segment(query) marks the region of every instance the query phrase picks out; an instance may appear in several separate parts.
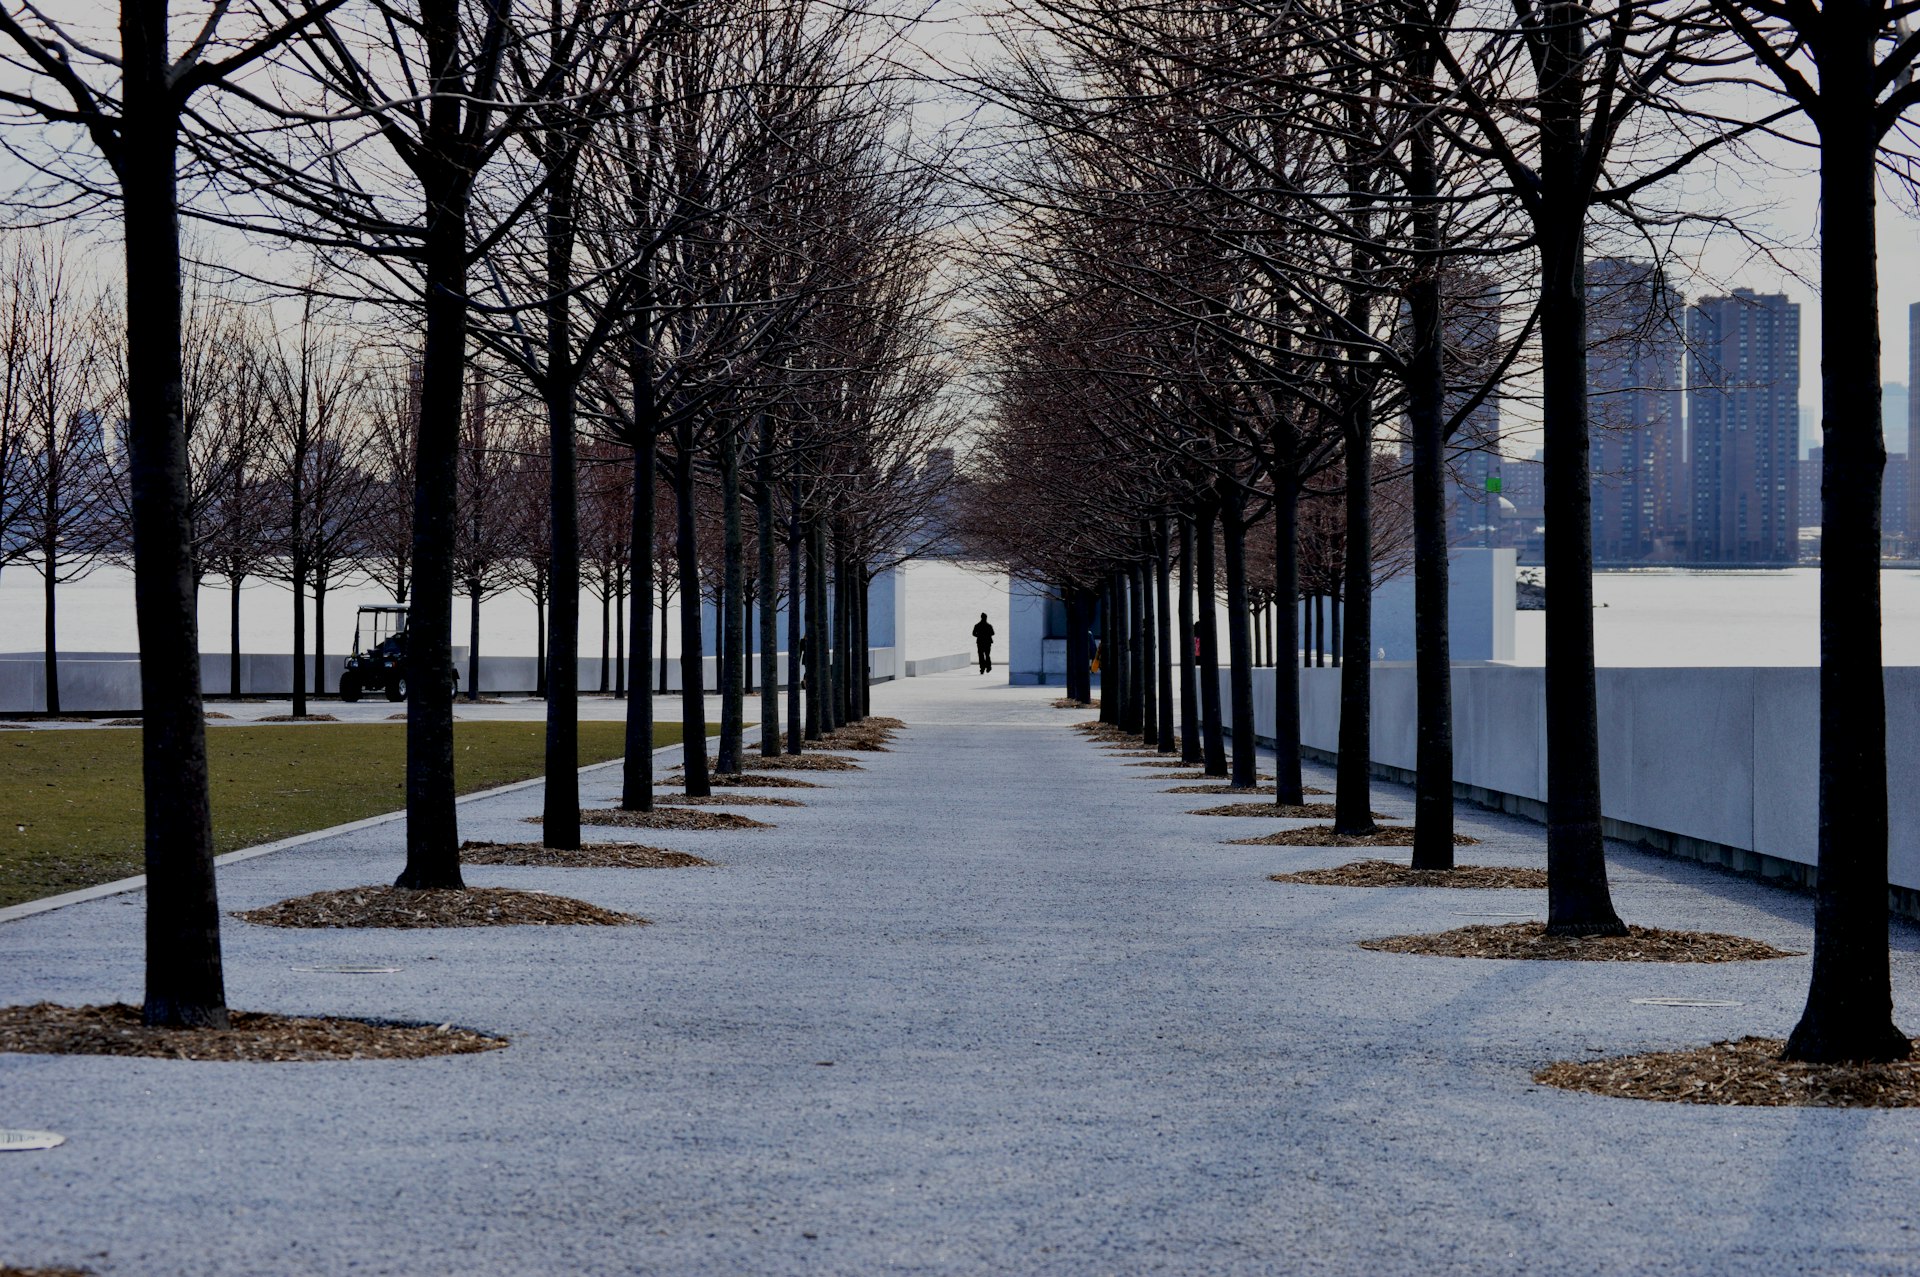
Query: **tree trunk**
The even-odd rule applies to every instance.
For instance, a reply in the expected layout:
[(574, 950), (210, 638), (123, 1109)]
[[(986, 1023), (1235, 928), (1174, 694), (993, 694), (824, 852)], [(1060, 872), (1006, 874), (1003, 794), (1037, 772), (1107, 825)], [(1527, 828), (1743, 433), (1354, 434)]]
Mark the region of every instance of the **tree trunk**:
[[(1417, 200), (1412, 213), (1416, 244), (1431, 255), (1412, 280), (1409, 301), (1413, 332), (1407, 381), (1412, 457), (1415, 605), (1416, 725), (1415, 827), (1411, 866), (1423, 870), (1451, 870), (1454, 866), (1453, 757), (1445, 474), (1446, 413), (1443, 344), (1445, 337), (1439, 259), (1441, 233), (1432, 123), (1422, 117), (1413, 128), (1410, 194)], [(1422, 85), (1431, 80), (1432, 58), (1422, 47), (1413, 54)]]
[(480, 583), (476, 580), (469, 580), (469, 652), (467, 688), (467, 696), (470, 701), (477, 701), (480, 695), (479, 676), (479, 644), (481, 597)]
[(1227, 777), (1228, 767), (1224, 744), (1220, 687), (1217, 615), (1215, 531), (1218, 508), (1210, 502), (1202, 506), (1196, 524), (1197, 607), (1200, 643), (1198, 679), (1203, 723), (1202, 746), (1205, 772), (1208, 776)]
[(616, 700), (624, 699), (626, 692), (627, 646), (625, 606), (627, 599), (623, 569), (616, 571), (614, 595), (614, 696)]
[(141, 742), (146, 893), (144, 1022), (151, 1026), (226, 1028), (204, 720), (190, 548), (189, 483), (181, 363), (181, 284), (175, 166), (177, 140), (164, 7), (126, 5), (121, 12), (125, 160), (121, 187), (126, 272), (127, 443), (143, 723)]
[(1334, 827), (1337, 833), (1360, 835), (1376, 831), (1370, 812), (1371, 751), (1370, 606), (1372, 563), (1372, 404), (1363, 401), (1353, 405), (1346, 420), (1345, 551), (1343, 582), (1346, 597), (1344, 645), (1337, 637), (1335, 647), (1345, 655), (1340, 682), (1341, 705), (1338, 741)]
[(612, 591), (610, 579), (603, 579), (602, 588), (597, 591), (601, 605), (599, 679), (598, 693), (603, 696), (610, 695), (612, 678), (612, 650), (611, 639)]
[(742, 771), (744, 750), (744, 599), (743, 544), (737, 438), (730, 432), (720, 443), (721, 490), (723, 513), (723, 640), (718, 673), (722, 699), (720, 740), (717, 755), (717, 771), (729, 774)]
[(316, 696), (326, 695), (324, 600), (328, 587), (328, 572), (318, 569), (315, 574), (314, 595), (314, 644), (313, 667), (313, 691)]
[(1296, 658), (1301, 646), (1298, 633), (1301, 615), (1298, 578), (1298, 509), (1300, 489), (1297, 475), (1290, 457), (1274, 482), (1275, 564), (1275, 593), (1274, 618), (1277, 628), (1273, 649), (1275, 676), (1275, 797), (1277, 805), (1297, 805), (1305, 802), (1302, 772), (1300, 661)]
[(241, 665), (241, 590), (243, 577), (237, 574), (232, 579), (230, 617), (229, 696), (237, 699), (241, 695), (242, 680)]
[(787, 734), (785, 753), (796, 756), (803, 752), (807, 728), (802, 706), (805, 649), (804, 638), (807, 593), (802, 572), (802, 540), (798, 487), (795, 483), (790, 489), (791, 506), (787, 526), (787, 653)]
[(535, 598), (536, 614), (536, 679), (535, 696), (544, 700), (547, 695), (546, 675), (547, 665), (546, 653), (547, 611), (544, 597)]
[[(652, 392), (635, 379), (637, 438), (633, 456), (630, 556), (632, 564), (631, 629), (636, 675), (651, 657), (653, 578), (655, 444), (651, 418), (639, 412), (639, 395)], [(632, 811), (653, 810), (653, 765), (654, 709), (650, 677), (639, 675), (626, 708), (621, 808)]]
[[(413, 580), (407, 659), (407, 862), (395, 885), (412, 889), (462, 888), (455, 798), (451, 634), (454, 585), (453, 544), (468, 321), (466, 235), (470, 200), (469, 177), (450, 164), (440, 164), (423, 183), (427, 223), (423, 247), (423, 303), (425, 315), (414, 479)], [(433, 144), (443, 155), (458, 147), (453, 137), (437, 136)], [(555, 687), (553, 699), (572, 705), (571, 687)], [(433, 133), (446, 129), (436, 104)], [(442, 51), (437, 58), (451, 68), (454, 55)], [(555, 612), (562, 606), (561, 591), (555, 590)]]
[(669, 690), (668, 666), (669, 658), (669, 604), (671, 591), (670, 574), (662, 574), (660, 598), (659, 663), (657, 693), (665, 697)]
[(1159, 627), (1154, 666), (1159, 710), (1155, 746), (1161, 753), (1171, 753), (1175, 748), (1174, 666), (1173, 652), (1184, 640), (1182, 635), (1174, 630), (1172, 623), (1169, 533), (1165, 514), (1154, 520), (1152, 532), (1154, 551), (1153, 571)]
[(1888, 940), (1888, 766), (1880, 601), (1881, 495), (1885, 456), (1881, 418), (1875, 199), (1874, 55), (1877, 8), (1833, 5), (1820, 10), (1828, 38), (1815, 41), (1823, 107), (1821, 164), (1822, 534), (1818, 864), (1812, 973), (1804, 1012), (1787, 1042), (1786, 1057), (1814, 1062), (1904, 1059), (1910, 1044), (1893, 1022)]
[(759, 641), (761, 705), (761, 750), (763, 757), (777, 757), (782, 751), (778, 651), (778, 581), (775, 567), (772, 486), (772, 435), (770, 418), (763, 412), (760, 417), (756, 467), (757, 570), (759, 583)]
[(1141, 603), (1137, 572), (1131, 566), (1116, 575), (1116, 585), (1122, 605), (1119, 615), (1122, 628), (1121, 647), (1123, 661), (1125, 698), (1122, 729), (1138, 735), (1142, 730), (1143, 704), (1140, 673), (1140, 643), (1143, 630)]
[(1112, 578), (1108, 576), (1102, 580), (1098, 597), (1100, 628), (1098, 645), (1101, 667), (1101, 692), (1098, 722), (1117, 725), (1121, 715), (1122, 695), (1115, 676), (1116, 664), (1113, 617), (1115, 599)]
[[(581, 567), (580, 563), (576, 412), (571, 373), (562, 375), (563, 386), (550, 386), (546, 404), (549, 426), (550, 509), (550, 623), (542, 841), (547, 847), (576, 851), (581, 844), (578, 725)], [(547, 360), (550, 378), (570, 364), (571, 350), (564, 297), (549, 301)]]
[(1233, 747), (1230, 784), (1236, 788), (1252, 788), (1258, 785), (1257, 747), (1252, 684), (1251, 616), (1248, 600), (1245, 545), (1244, 497), (1237, 489), (1230, 489), (1224, 497), (1223, 521), (1229, 636), (1229, 675), (1233, 728)]
[[(292, 563), (293, 601), (292, 714), (297, 718), (306, 716), (309, 712), (307, 694), (308, 683), (305, 596), (306, 567), (303, 555), (296, 551)], [(299, 527), (299, 514), (295, 512), (295, 528)]]
[(1193, 519), (1183, 514), (1179, 519), (1180, 543), (1179, 655), (1181, 675), (1181, 748), (1183, 764), (1198, 764), (1203, 760), (1200, 725), (1200, 706), (1196, 647), (1197, 635), (1194, 607), (1195, 585), (1195, 540)]
[(1556, 593), (1546, 616), (1545, 694), (1548, 808), (1548, 933), (1559, 935), (1622, 935), (1626, 931), (1612, 904), (1606, 876), (1602, 827), (1592, 615), (1592, 567), (1585, 275), (1586, 178), (1582, 132), (1584, 25), (1570, 8), (1564, 20), (1550, 25), (1544, 43), (1540, 101), (1541, 174), (1540, 259), (1542, 293), (1540, 330), (1545, 504), (1556, 513), (1545, 534), (1545, 567)]
[(676, 545), (679, 576), (682, 695), (685, 794), (691, 797), (711, 795), (705, 728), (703, 650), (697, 534), (695, 522), (695, 488), (690, 429), (683, 426), (678, 444), (674, 476), (676, 503)]
[(43, 615), (44, 671), (46, 687), (46, 711), (56, 716), (62, 712), (59, 683), (56, 629), (56, 587), (58, 568), (57, 551), (50, 549), (46, 555), (43, 576)]

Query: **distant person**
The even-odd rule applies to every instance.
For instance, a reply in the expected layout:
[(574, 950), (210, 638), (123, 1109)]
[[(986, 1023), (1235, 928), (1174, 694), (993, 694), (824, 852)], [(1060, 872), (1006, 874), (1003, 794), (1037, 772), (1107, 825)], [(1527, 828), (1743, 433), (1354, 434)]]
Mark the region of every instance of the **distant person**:
[(991, 650), (995, 633), (994, 627), (989, 623), (986, 613), (981, 613), (979, 622), (971, 630), (976, 643), (980, 674), (984, 675), (989, 672), (992, 664)]

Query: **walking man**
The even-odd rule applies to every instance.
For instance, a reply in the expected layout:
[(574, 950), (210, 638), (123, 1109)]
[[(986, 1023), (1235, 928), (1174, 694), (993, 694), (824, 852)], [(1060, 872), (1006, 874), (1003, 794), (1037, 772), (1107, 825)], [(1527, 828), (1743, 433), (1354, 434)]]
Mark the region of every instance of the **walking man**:
[(984, 675), (989, 672), (992, 664), (991, 649), (995, 633), (994, 627), (989, 623), (986, 613), (981, 613), (979, 622), (972, 628), (972, 634), (976, 642), (980, 674)]

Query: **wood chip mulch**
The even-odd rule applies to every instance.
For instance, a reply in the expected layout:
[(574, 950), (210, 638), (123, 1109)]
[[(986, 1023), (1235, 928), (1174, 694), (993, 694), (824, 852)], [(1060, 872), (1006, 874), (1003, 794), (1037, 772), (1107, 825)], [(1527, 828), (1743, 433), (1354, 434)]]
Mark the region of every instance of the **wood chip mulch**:
[(679, 806), (735, 806), (742, 805), (775, 806), (794, 808), (806, 806), (797, 799), (760, 795), (734, 794), (713, 794), (702, 796), (679, 794), (664, 794), (655, 796), (656, 805)]
[(1160, 792), (1173, 794), (1226, 795), (1273, 795), (1276, 791), (1274, 785), (1257, 785), (1249, 787), (1237, 787), (1223, 783), (1181, 785), (1165, 789)]
[(232, 1011), (228, 1030), (148, 1028), (142, 1024), (140, 1008), (128, 1004), (70, 1007), (44, 1003), (0, 1008), (0, 1051), (16, 1053), (126, 1056), (200, 1061), (285, 1062), (378, 1059), (413, 1059), (483, 1052), (506, 1047), (507, 1040), (451, 1025), (406, 1024), (334, 1017), (307, 1017)]
[[(291, 714), (263, 716), (252, 721), (259, 723), (329, 722), (337, 722), (341, 721), (337, 716), (323, 713), (299, 716)], [(404, 714), (395, 717), (405, 718)]]
[(293, 928), (425, 928), (524, 925), (646, 925), (647, 919), (604, 909), (586, 902), (545, 893), (499, 888), (474, 888), (419, 891), (385, 886), (317, 892), (233, 915), (239, 919), (262, 925)]
[(713, 866), (716, 862), (688, 853), (635, 844), (607, 843), (586, 844), (577, 850), (556, 849), (537, 843), (502, 843), (467, 841), (462, 844), (460, 855), (464, 864), (572, 868), (622, 868), (645, 869)]
[(143, 719), (136, 717), (130, 718), (119, 718), (106, 720), (99, 725), (109, 727), (136, 727), (143, 726)]
[(1784, 1040), (1749, 1036), (1700, 1048), (1551, 1064), (1535, 1073), (1534, 1080), (1542, 1085), (1615, 1097), (1694, 1104), (1829, 1107), (1920, 1107), (1920, 1058), (1884, 1063), (1818, 1064), (1781, 1060)]
[(890, 752), (891, 731), (854, 726), (839, 728), (832, 732), (822, 734), (818, 743), (824, 748), (838, 750), (850, 750), (860, 752)]
[(1475, 924), (1435, 934), (1396, 936), (1360, 941), (1361, 948), (1383, 952), (1452, 957), (1603, 961), (1708, 963), (1770, 959), (1797, 955), (1751, 939), (1724, 934), (1631, 927), (1627, 936), (1550, 936), (1541, 922), (1520, 922), (1501, 925)]
[[(774, 828), (769, 824), (731, 813), (679, 808), (657, 809), (649, 812), (627, 811), (616, 808), (582, 809), (581, 822), (585, 825), (662, 830), (682, 830), (703, 831)], [(527, 823), (542, 824), (542, 817), (526, 817)]]
[[(1229, 845), (1308, 847), (1412, 847), (1414, 839), (1414, 828), (1402, 826), (1382, 828), (1372, 834), (1360, 835), (1337, 833), (1331, 825), (1290, 829), (1255, 837), (1227, 840)], [(1465, 834), (1455, 834), (1455, 846), (1477, 845), (1481, 840)]]
[[(1330, 803), (1287, 804), (1254, 802), (1233, 804), (1193, 810), (1185, 814), (1208, 816), (1256, 818), (1308, 818), (1332, 816), (1337, 808)], [(1371, 816), (1375, 819), (1394, 819), (1372, 811)], [(1228, 790), (1222, 792), (1245, 792)]]
[[(752, 752), (741, 760), (745, 771), (849, 771), (864, 770), (863, 765), (853, 759), (831, 753), (805, 753), (797, 755), (786, 754), (771, 758)], [(707, 765), (712, 769), (712, 759)]]
[(1429, 887), (1475, 889), (1544, 889), (1547, 885), (1547, 873), (1541, 869), (1492, 866), (1457, 866), (1451, 870), (1418, 870), (1390, 861), (1367, 859), (1336, 867), (1269, 875), (1269, 881), (1310, 885), (1371, 888), (1382, 887)]
[(209, 720), (232, 720), (233, 716), (224, 712), (214, 711), (206, 711), (204, 717)]
[(66, 1267), (41, 1267), (25, 1268), (6, 1265), (0, 1265), (0, 1277), (93, 1277), (91, 1270)]
[[(711, 785), (733, 787), (766, 788), (820, 788), (817, 783), (795, 778), (757, 773), (711, 773), (708, 778)], [(684, 773), (674, 772), (667, 777), (665, 783), (684, 786)]]
[(1099, 709), (1100, 702), (1096, 699), (1091, 701), (1085, 701), (1069, 698), (1064, 698), (1051, 701), (1051, 707), (1058, 709)]
[(1133, 749), (1123, 745), (1103, 746), (1102, 748), (1110, 757), (1121, 758), (1150, 758), (1159, 760), (1162, 765), (1170, 765), (1175, 757), (1170, 753), (1138, 748), (1137, 738), (1133, 743)]

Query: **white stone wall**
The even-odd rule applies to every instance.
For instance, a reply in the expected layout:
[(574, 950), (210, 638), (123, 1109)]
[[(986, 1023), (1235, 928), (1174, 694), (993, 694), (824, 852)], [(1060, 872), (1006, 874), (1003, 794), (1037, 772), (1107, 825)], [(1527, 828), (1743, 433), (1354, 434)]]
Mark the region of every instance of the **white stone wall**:
[[(1810, 866), (1817, 860), (1818, 670), (1783, 668), (1606, 668), (1597, 677), (1603, 813), (1613, 820)], [(1486, 664), (1453, 668), (1455, 782), (1542, 803), (1547, 799), (1543, 669)], [(1920, 666), (1887, 669), (1891, 881), (1920, 891), (1920, 790), (1905, 774), (1906, 761), (1920, 754)], [(1373, 760), (1410, 771), (1415, 769), (1414, 668), (1403, 662), (1372, 666)], [(1340, 669), (1302, 669), (1302, 743), (1330, 753), (1338, 748)], [(1271, 739), (1273, 723), (1273, 669), (1254, 670), (1256, 732)], [(1223, 670), (1223, 708), (1232, 713)]]

